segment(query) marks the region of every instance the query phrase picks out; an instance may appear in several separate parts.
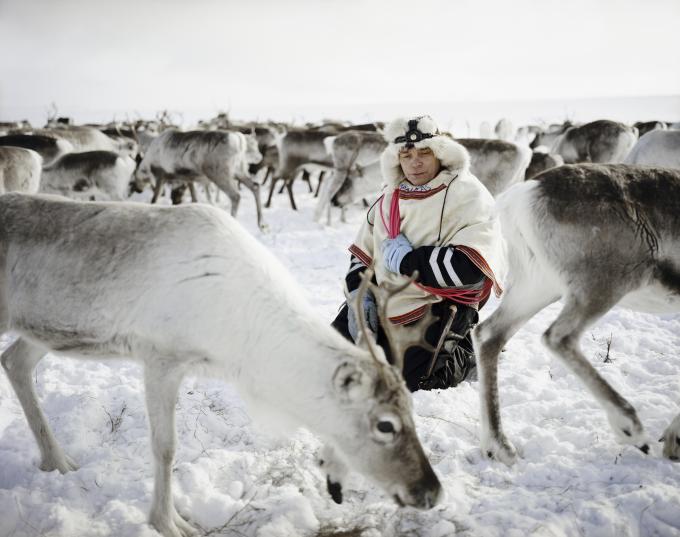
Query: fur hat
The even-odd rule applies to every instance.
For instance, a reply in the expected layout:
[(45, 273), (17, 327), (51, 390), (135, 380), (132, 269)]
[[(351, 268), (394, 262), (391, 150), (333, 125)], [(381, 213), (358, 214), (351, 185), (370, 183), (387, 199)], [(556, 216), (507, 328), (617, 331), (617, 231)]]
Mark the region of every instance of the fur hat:
[(388, 144), (381, 156), (381, 168), (384, 180), (390, 185), (396, 186), (405, 178), (399, 162), (399, 151), (405, 148), (430, 148), (441, 163), (442, 168), (455, 172), (469, 169), (470, 156), (464, 146), (454, 141), (447, 133), (441, 133), (433, 119), (429, 115), (412, 118), (399, 118), (386, 125), (383, 135)]

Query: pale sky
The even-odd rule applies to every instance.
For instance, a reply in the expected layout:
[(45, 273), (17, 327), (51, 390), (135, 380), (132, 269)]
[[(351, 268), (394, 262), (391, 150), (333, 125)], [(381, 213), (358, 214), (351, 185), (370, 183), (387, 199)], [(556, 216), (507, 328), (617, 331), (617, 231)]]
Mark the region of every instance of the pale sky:
[(243, 111), (329, 106), (398, 102), (433, 102), (664, 95), (680, 95), (680, 0), (521, 0), (487, 1), (427, 0), (234, 0), (156, 1), (0, 0), (0, 120), (36, 113), (43, 119), (52, 101), (64, 115), (78, 111), (95, 113), (168, 109), (210, 115), (218, 110)]

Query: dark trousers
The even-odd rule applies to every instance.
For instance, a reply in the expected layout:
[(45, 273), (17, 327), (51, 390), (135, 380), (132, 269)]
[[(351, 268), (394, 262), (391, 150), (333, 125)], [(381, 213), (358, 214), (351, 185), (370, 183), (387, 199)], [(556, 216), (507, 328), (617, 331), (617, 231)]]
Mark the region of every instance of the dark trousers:
[[(415, 391), (421, 388), (421, 382), (427, 374), (433, 353), (421, 347), (409, 347), (405, 353), (403, 375), (409, 390)], [(449, 332), (463, 337), (461, 344), (472, 349), (469, 332), (472, 326), (477, 322), (478, 316), (477, 311), (469, 306), (457, 305), (457, 310)], [(427, 328), (425, 336), (426, 341), (436, 348), (441, 335), (450, 316), (450, 302), (442, 301), (432, 305), (432, 314), (439, 318)], [(331, 325), (347, 339), (353, 341), (348, 329), (348, 306), (345, 302)], [(378, 326), (377, 342), (385, 352), (388, 362), (393, 363), (388, 341), (382, 326)], [(447, 344), (448, 350), (442, 348), (437, 363), (442, 363), (446, 358), (446, 353), (451, 351), (451, 345)], [(436, 387), (447, 387), (445, 386), (432, 386)]]

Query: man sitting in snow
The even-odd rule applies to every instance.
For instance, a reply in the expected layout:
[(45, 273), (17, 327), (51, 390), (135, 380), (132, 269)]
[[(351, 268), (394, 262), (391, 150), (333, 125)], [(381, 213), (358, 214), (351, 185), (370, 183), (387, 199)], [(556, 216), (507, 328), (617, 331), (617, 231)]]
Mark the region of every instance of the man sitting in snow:
[[(463, 380), (476, 378), (476, 364), (469, 332), (478, 319), (477, 309), (486, 302), (492, 288), (499, 297), (502, 291), (499, 279), (505, 268), (504, 246), (499, 224), (494, 215), (494, 200), (486, 188), (469, 172), (469, 155), (464, 147), (445, 134), (440, 133), (432, 118), (424, 116), (411, 119), (398, 119), (386, 126), (384, 133), (388, 145), (381, 157), (381, 169), (386, 185), (381, 196), (370, 208), (354, 243), (350, 246), (351, 260), (346, 282), (352, 300), (356, 294), (361, 281), (360, 275), (373, 261), (375, 270), (375, 282), (380, 286), (397, 287), (417, 270), (418, 279), (390, 301), (387, 316), (399, 334), (399, 326), (418, 322), (430, 307), (438, 320), (426, 328), (425, 338), (436, 350), (432, 352), (420, 347), (412, 347), (405, 353), (403, 375), (410, 390), (454, 387)], [(363, 316), (390, 360), (389, 346), (378, 318), (375, 299), (369, 291), (363, 302)], [(332, 324), (344, 336), (354, 341), (358, 340), (358, 325), (354, 310), (345, 304)]]

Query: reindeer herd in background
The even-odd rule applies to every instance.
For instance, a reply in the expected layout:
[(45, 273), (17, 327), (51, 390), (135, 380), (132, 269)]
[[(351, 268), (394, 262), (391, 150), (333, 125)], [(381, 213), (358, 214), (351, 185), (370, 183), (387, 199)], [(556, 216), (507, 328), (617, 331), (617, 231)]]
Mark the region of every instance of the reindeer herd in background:
[[(32, 379), (34, 367), (47, 352), (78, 357), (129, 357), (143, 362), (156, 479), (149, 521), (166, 537), (192, 535), (192, 527), (176, 513), (171, 492), (171, 472), (175, 448), (174, 411), (179, 384), (184, 376), (211, 373), (232, 379), (255, 403), (311, 429), (328, 442), (322, 464), (333, 499), (340, 501), (342, 480), (349, 467), (370, 476), (401, 505), (429, 508), (441, 500), (441, 487), (416, 436), (409, 396), (397, 366), (392, 368), (366, 335), (358, 347), (347, 342), (317, 316), (287, 272), (272, 255), (220, 209), (203, 204), (175, 208), (123, 203), (132, 193), (153, 187), (153, 204), (170, 184), (173, 204), (180, 204), (187, 188), (195, 202), (199, 183), (211, 199), (214, 188), (230, 197), (232, 217), (239, 206), (238, 184), (245, 184), (255, 198), (259, 226), (264, 228), (259, 189), (269, 181), (268, 207), (279, 183), (296, 209), (292, 185), (298, 176), (310, 183), (310, 173), (320, 172), (315, 218), (330, 217), (331, 206), (343, 207), (378, 193), (381, 183), (379, 157), (386, 144), (377, 125), (325, 124), (296, 128), (280, 124), (238, 124), (221, 115), (192, 131), (182, 132), (165, 119), (106, 126), (74, 126), (63, 120), (37, 130), (26, 124), (0, 124), (0, 193), (0, 238), (0, 324), (20, 336), (2, 353), (2, 363), (22, 405), (41, 452), (41, 469), (65, 472), (76, 468), (57, 442), (38, 403)], [(498, 355), (509, 338), (530, 318), (547, 305), (561, 299), (564, 308), (543, 336), (546, 346), (572, 369), (603, 407), (618, 438), (648, 453), (650, 445), (633, 407), (601, 377), (582, 354), (578, 341), (585, 328), (618, 304), (654, 312), (680, 312), (680, 133), (661, 121), (631, 125), (603, 120), (580, 125), (562, 124), (546, 128), (524, 127), (510, 141), (508, 122), (499, 122), (496, 138), (458, 138), (471, 154), (471, 170), (495, 196), (509, 252), (509, 272), (504, 297), (496, 310), (473, 331), (478, 358), (483, 453), (510, 464), (517, 454), (501, 427), (497, 379)], [(663, 455), (673, 460), (680, 458), (680, 416), (665, 430)], [(59, 197), (26, 195), (41, 192), (108, 203), (78, 203)], [(264, 317), (268, 320), (267, 333), (257, 333)]]
[[(259, 189), (269, 183), (269, 191), (265, 206), (270, 207), (277, 185), (287, 192), (293, 210), (296, 206), (292, 186), (299, 176), (311, 186), (310, 174), (318, 175), (316, 218), (326, 217), (330, 224), (332, 206), (343, 209), (351, 204), (375, 195), (381, 188), (379, 156), (386, 145), (378, 124), (353, 125), (335, 122), (295, 127), (280, 123), (233, 122), (224, 114), (200, 123), (197, 130), (183, 132), (172, 122), (169, 114), (163, 112), (154, 120), (105, 125), (73, 126), (68, 118), (52, 118), (45, 128), (33, 128), (26, 122), (0, 123), (0, 191), (16, 191), (56, 193), (79, 200), (120, 201), (147, 188), (153, 188), (152, 204), (163, 194), (170, 184), (172, 204), (180, 204), (188, 189), (194, 202), (198, 200), (196, 185), (200, 183), (210, 204), (215, 190), (225, 193), (230, 200), (232, 216), (236, 214), (240, 199), (239, 185), (243, 184), (252, 192), (257, 206), (258, 223), (263, 224)], [(626, 163), (675, 167), (680, 165), (678, 154), (680, 136), (672, 124), (659, 121), (636, 123), (634, 127), (605, 119), (577, 126), (567, 122), (546, 127), (527, 126), (514, 130), (510, 121), (501, 120), (489, 138), (456, 138), (470, 153), (472, 171), (495, 197), (514, 184), (533, 177), (548, 168), (571, 163)], [(35, 178), (38, 161), (43, 179), (36, 185)]]

